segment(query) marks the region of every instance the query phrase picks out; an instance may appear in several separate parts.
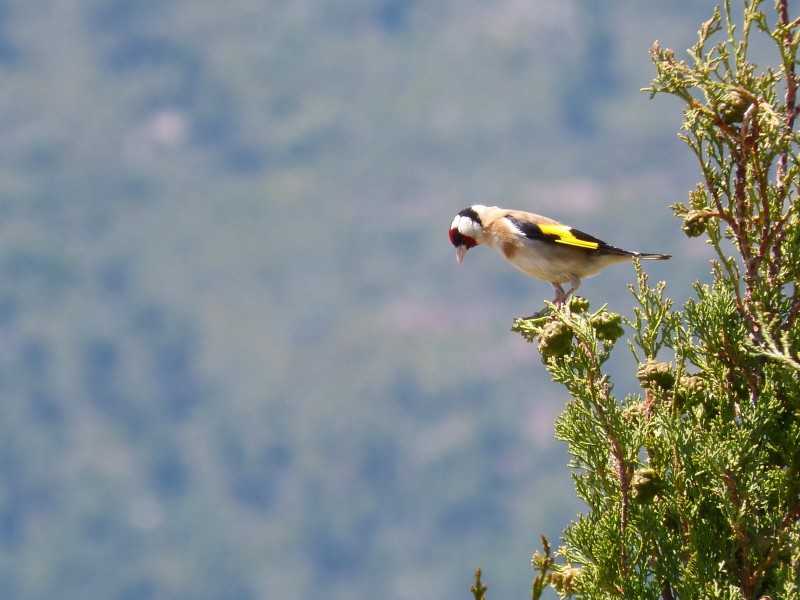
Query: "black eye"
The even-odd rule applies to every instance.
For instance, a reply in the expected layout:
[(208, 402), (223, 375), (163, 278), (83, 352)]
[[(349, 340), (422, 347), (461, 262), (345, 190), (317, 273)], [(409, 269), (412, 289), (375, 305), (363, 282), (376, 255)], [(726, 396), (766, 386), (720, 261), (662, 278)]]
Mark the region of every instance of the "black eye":
[(477, 242), (471, 237), (462, 234), (458, 229), (454, 228), (449, 231), (450, 240), (453, 246), (457, 247), (461, 246), (465, 246), (468, 248), (472, 248), (477, 246)]

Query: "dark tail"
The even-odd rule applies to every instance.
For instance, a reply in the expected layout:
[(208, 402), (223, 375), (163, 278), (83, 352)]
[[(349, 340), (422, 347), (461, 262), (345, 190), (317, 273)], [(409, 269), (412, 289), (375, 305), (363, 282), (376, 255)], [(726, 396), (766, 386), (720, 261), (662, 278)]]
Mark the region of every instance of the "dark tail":
[(666, 260), (671, 258), (672, 255), (648, 253), (643, 253), (625, 250), (611, 245), (604, 242), (600, 242), (600, 248), (604, 253), (613, 254), (638, 258), (644, 260)]
[(644, 260), (666, 260), (671, 258), (671, 255), (660, 254), (646, 253), (631, 253), (635, 257)]

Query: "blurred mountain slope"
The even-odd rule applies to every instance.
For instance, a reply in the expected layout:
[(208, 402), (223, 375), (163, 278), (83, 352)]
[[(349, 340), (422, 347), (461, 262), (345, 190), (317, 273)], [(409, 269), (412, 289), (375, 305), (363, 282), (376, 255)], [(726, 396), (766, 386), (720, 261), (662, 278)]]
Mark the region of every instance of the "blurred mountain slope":
[[(475, 251), (459, 271), (445, 233), (455, 211), (479, 201), (545, 212), (621, 245), (677, 255), (653, 276), (678, 281), (678, 289), (705, 272), (702, 249), (687, 243), (665, 206), (684, 197), (694, 178), (688, 155), (677, 140), (675, 107), (651, 103), (638, 91), (651, 78), (646, 50), (656, 37), (680, 51), (713, 5), (686, 1), (651, 7), (628, 1), (600, 10), (593, 2), (288, 0), (216, 2), (208, 0), (6, 0), (0, 4), (0, 343), (0, 593), (5, 598), (207, 598), (254, 599), (458, 597), (465, 594), (473, 567), (482, 564), (496, 598), (526, 595), (530, 584), (528, 558), (542, 530), (553, 536), (576, 511), (563, 448), (552, 441), (552, 422), (565, 399), (539, 366), (534, 351), (508, 332), (512, 317), (535, 311), (552, 292), (545, 283), (524, 280), (488, 252)], [(622, 267), (586, 284), (587, 297), (625, 312), (632, 269)]]

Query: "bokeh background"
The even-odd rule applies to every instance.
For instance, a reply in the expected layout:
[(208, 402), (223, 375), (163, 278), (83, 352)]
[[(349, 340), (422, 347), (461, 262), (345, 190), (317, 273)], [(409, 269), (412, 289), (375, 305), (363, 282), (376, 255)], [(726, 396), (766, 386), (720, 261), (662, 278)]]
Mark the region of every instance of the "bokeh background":
[[(626, 248), (675, 254), (673, 261), (646, 265), (653, 279), (668, 281), (668, 293), (680, 303), (709, 268), (703, 243), (685, 238), (667, 206), (686, 199), (698, 176), (692, 157), (678, 138), (680, 104), (641, 92), (654, 75), (647, 50), (656, 39), (682, 56), (713, 9), (711, 1), (478, 0), (1, 0), (0, 13), (0, 597), (7, 599), (204, 599), (259, 600), (467, 598), (474, 568), (482, 565), (493, 599), (530, 597), (530, 557), (545, 532), (556, 545), (559, 532), (582, 508), (574, 496), (565, 446), (553, 439), (553, 425), (568, 396), (549, 380), (535, 349), (509, 330), (513, 317), (531, 314), (553, 295), (549, 285), (524, 278), (487, 249), (477, 248), (458, 270), (446, 233), (454, 213), (477, 202), (542, 212)], [(583, 285), (591, 304), (631, 315), (633, 267), (617, 266)], [(619, 394), (635, 390), (631, 359), (622, 343), (611, 365)]]

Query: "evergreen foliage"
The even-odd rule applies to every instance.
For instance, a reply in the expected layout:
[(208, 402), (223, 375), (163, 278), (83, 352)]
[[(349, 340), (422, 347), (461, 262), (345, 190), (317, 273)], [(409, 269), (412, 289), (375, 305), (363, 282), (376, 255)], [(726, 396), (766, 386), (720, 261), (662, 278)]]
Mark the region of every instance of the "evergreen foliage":
[[(556, 423), (556, 437), (568, 443), (577, 495), (589, 507), (563, 532), (563, 544), (551, 555), (548, 542), (532, 561), (538, 571), (532, 595), (537, 599), (548, 582), (561, 597), (602, 598), (800, 598), (800, 292), (798, 288), (800, 151), (795, 123), (798, 112), (796, 67), (800, 20), (790, 17), (786, 0), (778, 0), (772, 12), (759, 0), (745, 0), (741, 16), (734, 15), (728, 0), (703, 25), (686, 61), (656, 43), (650, 52), (658, 74), (647, 92), (674, 95), (685, 103), (682, 138), (700, 161), (701, 182), (689, 196), (689, 203), (672, 206), (689, 237), (704, 236), (715, 252), (711, 285), (695, 284), (696, 295), (677, 308), (665, 294), (664, 282), (652, 286), (638, 263), (634, 317), (623, 321), (633, 330), (629, 346), (638, 365), (637, 376), (643, 392), (619, 398), (604, 367), (622, 333), (622, 317), (603, 308), (592, 313), (584, 299), (576, 299), (540, 318), (516, 321), (514, 329), (539, 347), (543, 362), (555, 381), (565, 385), (572, 398)], [(776, 59), (776, 67), (759, 68), (750, 56), (766, 40)]]

